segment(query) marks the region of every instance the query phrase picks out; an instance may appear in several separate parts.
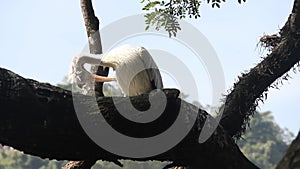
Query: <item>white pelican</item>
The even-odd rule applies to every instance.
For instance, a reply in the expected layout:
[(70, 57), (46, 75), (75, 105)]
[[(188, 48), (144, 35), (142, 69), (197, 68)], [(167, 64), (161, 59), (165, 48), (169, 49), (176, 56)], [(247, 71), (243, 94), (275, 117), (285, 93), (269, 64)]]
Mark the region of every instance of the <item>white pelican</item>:
[[(126, 96), (131, 96), (138, 95), (149, 92), (155, 89), (159, 89), (163, 88), (162, 79), (158, 68), (149, 52), (143, 47), (134, 47), (129, 45), (125, 45), (118, 48), (113, 49), (106, 54), (99, 55), (91, 54), (80, 54), (76, 56), (73, 60), (71, 74), (71, 80), (77, 84), (81, 88), (82, 88), (85, 94), (93, 93), (93, 81), (102, 82), (117, 81), (120, 87)], [(106, 77), (96, 75), (89, 72), (84, 68), (84, 64), (100, 65), (105, 67), (109, 67), (113, 68), (116, 72), (116, 78)]]

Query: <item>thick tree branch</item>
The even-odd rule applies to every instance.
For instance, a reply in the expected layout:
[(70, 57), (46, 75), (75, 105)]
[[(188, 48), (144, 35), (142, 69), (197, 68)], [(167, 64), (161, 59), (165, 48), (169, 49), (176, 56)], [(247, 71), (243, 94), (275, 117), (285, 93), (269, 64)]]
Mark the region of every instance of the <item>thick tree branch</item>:
[[(285, 25), (280, 32), (281, 40), (274, 48), (271, 54), (249, 72), (243, 75), (232, 91), (227, 97), (224, 108), (224, 115), (221, 121), (222, 126), (218, 126), (210, 138), (205, 143), (199, 144), (198, 138), (205, 121), (209, 121), (213, 127), (216, 121), (204, 111), (200, 110), (178, 98), (175, 90), (164, 90), (168, 101), (165, 111), (156, 124), (160, 129), (154, 130), (150, 126), (144, 127), (138, 124), (132, 125), (123, 120), (119, 114), (111, 97), (97, 97), (98, 106), (93, 106), (89, 104), (94, 98), (87, 96), (82, 96), (80, 101), (85, 107), (85, 115), (89, 120), (95, 120), (100, 115), (99, 108), (106, 120), (119, 131), (127, 135), (144, 136), (157, 134), (157, 131), (162, 131), (174, 122), (180, 107), (188, 119), (192, 116), (197, 116), (197, 120), (188, 134), (182, 141), (173, 148), (162, 154), (149, 158), (136, 159), (118, 156), (106, 151), (94, 143), (86, 134), (78, 121), (71, 92), (45, 83), (40, 83), (33, 80), (23, 78), (10, 71), (0, 68), (0, 143), (10, 146), (25, 152), (45, 158), (67, 160), (98, 159), (113, 161), (117, 159), (146, 160), (173, 161), (175, 165), (187, 166), (193, 168), (225, 168), (236, 169), (243, 168), (247, 169), (258, 168), (243, 156), (231, 136), (239, 137), (244, 130), (249, 117), (253, 112), (256, 106), (256, 102), (274, 81), (292, 68), (300, 59), (300, 46), (299, 35), (300, 29), (299, 0), (295, 0), (293, 11)], [(89, 38), (90, 45), (101, 46), (100, 36), (93, 37), (99, 28), (99, 22), (93, 13), (91, 0), (82, 0), (81, 4)], [(145, 110), (149, 107), (148, 94), (130, 98), (135, 108)], [(114, 98), (120, 105), (127, 98)], [(92, 54), (100, 51), (90, 46)], [(94, 161), (90, 160), (85, 164), (92, 165)], [(89, 23), (89, 18), (95, 21)], [(97, 125), (101, 123), (94, 121)]]
[(246, 128), (249, 118), (255, 111), (257, 105), (257, 101), (263, 97), (263, 93), (267, 91), (271, 84), (290, 70), (295, 64), (299, 63), (300, 57), (300, 23), (299, 0), (295, 0), (293, 11), (285, 25), (282, 29), (280, 33), (280, 37), (281, 41), (273, 48), (271, 53), (260, 63), (250, 70), (249, 73), (242, 74), (238, 82), (234, 84), (233, 90), (231, 92), (226, 98), (223, 115), (221, 122), (221, 124), (228, 133), (232, 136), (239, 138)]
[[(0, 69), (0, 105), (1, 109), (0, 128), (0, 143), (10, 146), (30, 154), (46, 158), (62, 160), (99, 159), (111, 161), (113, 159), (174, 161), (174, 165), (187, 165), (193, 168), (198, 168), (200, 167), (210, 169), (221, 168), (240, 169), (241, 167), (247, 169), (255, 169), (257, 167), (247, 160), (241, 152), (231, 137), (226, 135), (220, 126), (216, 129), (211, 137), (204, 143), (198, 143), (198, 137), (205, 121), (209, 121), (212, 126), (216, 121), (204, 111), (198, 109), (194, 106), (179, 99), (177, 90), (164, 90), (167, 97), (167, 104), (165, 110), (155, 123), (156, 130), (151, 129), (151, 124), (148, 126), (139, 125), (135, 126), (124, 121), (119, 114), (111, 97), (99, 97), (97, 100), (99, 106), (92, 106), (89, 104), (94, 98), (90, 96), (82, 96), (80, 101), (83, 105), (86, 111), (83, 115), (92, 120), (90, 125), (102, 123), (94, 120), (99, 118), (99, 108), (106, 119), (111, 125), (121, 132), (127, 135), (154, 135), (159, 130), (168, 128), (176, 118), (179, 110), (184, 111), (187, 126), (181, 127), (188, 127), (190, 118), (197, 115), (197, 120), (188, 134), (180, 143), (170, 150), (162, 154), (149, 158), (135, 159), (117, 156), (104, 150), (93, 142), (85, 133), (81, 127), (74, 108), (71, 92), (50, 85), (46, 83), (40, 83), (33, 80), (23, 78), (10, 71), (4, 69)], [(132, 104), (139, 110), (145, 110), (149, 107), (148, 94), (139, 96), (131, 97)], [(118, 97), (115, 102), (121, 104), (125, 101), (125, 97)]]

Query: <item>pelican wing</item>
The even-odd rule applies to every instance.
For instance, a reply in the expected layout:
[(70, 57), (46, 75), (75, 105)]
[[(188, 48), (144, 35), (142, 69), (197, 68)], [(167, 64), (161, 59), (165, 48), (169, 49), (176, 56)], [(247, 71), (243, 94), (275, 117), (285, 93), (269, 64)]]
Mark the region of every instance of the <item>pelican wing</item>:
[(146, 71), (148, 75), (151, 82), (152, 88), (153, 89), (162, 89), (163, 87), (163, 85), (161, 75), (159, 70), (155, 62), (149, 52), (143, 47), (139, 47), (140, 52), (140, 56), (142, 61), (144, 65), (147, 70)]

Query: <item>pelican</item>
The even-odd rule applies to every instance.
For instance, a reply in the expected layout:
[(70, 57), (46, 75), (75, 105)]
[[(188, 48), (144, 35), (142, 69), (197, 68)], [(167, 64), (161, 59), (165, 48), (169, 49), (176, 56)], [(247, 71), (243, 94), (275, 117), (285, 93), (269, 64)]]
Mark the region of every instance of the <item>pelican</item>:
[[(71, 71), (71, 81), (76, 83), (79, 87), (83, 89), (83, 93), (87, 94), (93, 92), (94, 81), (99, 82), (104, 82), (117, 81), (120, 87), (126, 96), (132, 96), (139, 95), (144, 93), (148, 93), (155, 89), (162, 89), (163, 87), (162, 78), (157, 66), (149, 52), (143, 47), (134, 47), (129, 45), (125, 45), (114, 49), (110, 51), (106, 54), (96, 55), (98, 54), (80, 54), (74, 57), (72, 64)], [(111, 67), (116, 73), (116, 78), (109, 77), (105, 77), (93, 74), (89, 72), (84, 68), (84, 64), (99, 65), (106, 67)]]

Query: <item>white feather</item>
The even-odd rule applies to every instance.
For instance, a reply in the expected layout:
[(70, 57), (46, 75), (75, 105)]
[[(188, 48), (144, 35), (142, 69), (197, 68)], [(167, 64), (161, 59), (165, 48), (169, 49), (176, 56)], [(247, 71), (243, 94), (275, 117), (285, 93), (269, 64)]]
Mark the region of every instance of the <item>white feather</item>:
[(101, 61), (100, 58), (96, 58), (102, 55), (86, 54), (79, 54), (73, 58), (71, 66), (71, 70), (68, 79), (69, 82), (77, 84), (82, 90), (83, 94), (88, 95), (92, 95), (94, 92), (94, 79), (93, 75), (84, 68), (84, 64), (86, 63), (95, 65), (99, 65)]
[[(158, 89), (163, 88), (163, 85), (160, 73), (157, 66), (149, 52), (143, 47), (134, 47), (129, 45), (125, 45), (118, 48), (112, 50), (106, 54), (101, 57), (99, 56), (101, 55), (83, 54), (79, 55), (73, 59), (72, 66), (71, 76), (74, 82), (78, 84), (84, 84), (82, 88), (85, 90), (92, 90), (93, 92), (93, 79), (90, 73), (84, 69), (83, 64), (87, 63), (90, 64), (100, 65), (108, 67), (112, 67), (116, 72), (117, 81), (124, 93), (128, 96), (138, 95), (149, 92), (154, 89)], [(89, 93), (88, 91), (85, 93)]]

